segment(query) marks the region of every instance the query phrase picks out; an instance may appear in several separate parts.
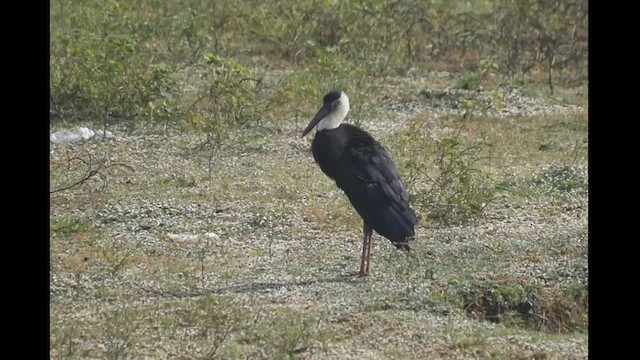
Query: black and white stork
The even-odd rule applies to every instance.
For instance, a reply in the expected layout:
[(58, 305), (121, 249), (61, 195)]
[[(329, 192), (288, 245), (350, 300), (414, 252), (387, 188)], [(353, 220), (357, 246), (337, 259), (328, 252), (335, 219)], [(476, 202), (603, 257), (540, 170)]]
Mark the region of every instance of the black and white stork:
[(367, 132), (351, 124), (342, 123), (350, 108), (348, 96), (343, 91), (333, 91), (324, 96), (323, 105), (304, 131), (302, 137), (306, 135), (317, 125), (317, 131), (311, 147), (315, 161), (326, 175), (335, 181), (337, 186), (344, 191), (353, 206), (363, 220), (363, 231), (364, 235), (360, 271), (356, 274), (366, 277), (369, 273), (369, 263), (371, 248), (372, 230), (391, 241), (398, 249), (411, 250), (408, 243), (414, 236), (414, 227), (417, 222), (417, 217), (409, 204), (408, 193), (396, 167), (383, 147)]

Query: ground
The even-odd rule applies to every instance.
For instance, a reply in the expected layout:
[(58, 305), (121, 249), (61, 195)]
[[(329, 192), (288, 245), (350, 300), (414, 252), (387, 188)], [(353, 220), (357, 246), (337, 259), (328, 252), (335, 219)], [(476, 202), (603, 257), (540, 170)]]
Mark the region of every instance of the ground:
[[(464, 90), (455, 87), (454, 76), (436, 72), (388, 80), (388, 95), (369, 99), (366, 119), (358, 118), (358, 122), (388, 149), (407, 181), (420, 220), (410, 255), (396, 250), (390, 242), (374, 233), (370, 278), (344, 276), (358, 269), (361, 250), (361, 221), (342, 193), (316, 166), (309, 150), (312, 135), (301, 139), (300, 133), (313, 113), (301, 114), (276, 125), (268, 124), (229, 131), (219, 144), (201, 148), (205, 136), (169, 128), (150, 127), (131, 131), (111, 125), (112, 139), (93, 138), (74, 145), (51, 144), (51, 191), (76, 182), (92, 165), (100, 172), (79, 186), (51, 194), (50, 279), (51, 358), (195, 358), (422, 359), (587, 359), (587, 221), (587, 110), (584, 89), (556, 89), (552, 97), (545, 89), (510, 88)], [(485, 150), (479, 168), (490, 178), (496, 192), (469, 221), (443, 222), (432, 216), (429, 200), (418, 201), (420, 195), (435, 190), (425, 176), (411, 177), (410, 160), (420, 157), (422, 164), (433, 163), (437, 153), (415, 153), (422, 143), (454, 136), (457, 131), (466, 143), (478, 144)], [(434, 169), (424, 166), (429, 176), (436, 177)], [(418, 131), (422, 137), (411, 137), (408, 131)], [(66, 127), (57, 123), (51, 131)]]

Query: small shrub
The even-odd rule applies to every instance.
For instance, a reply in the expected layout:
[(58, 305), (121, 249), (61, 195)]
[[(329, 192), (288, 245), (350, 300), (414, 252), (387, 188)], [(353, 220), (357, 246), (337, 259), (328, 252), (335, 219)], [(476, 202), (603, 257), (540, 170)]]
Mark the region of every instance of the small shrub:
[(190, 128), (210, 134), (215, 134), (216, 140), (220, 142), (227, 130), (239, 126), (243, 126), (260, 121), (264, 113), (263, 104), (255, 95), (257, 85), (259, 80), (253, 71), (239, 64), (232, 58), (223, 58), (208, 52), (199, 66), (202, 70), (201, 77), (202, 87), (197, 92), (195, 98), (186, 109), (185, 124)]
[(190, 329), (199, 342), (203, 343), (205, 351), (204, 358), (214, 358), (231, 338), (235, 334), (243, 329), (246, 324), (243, 311), (240, 305), (235, 301), (227, 297), (212, 295), (207, 295), (199, 299), (188, 304), (190, 305), (179, 314), (179, 323), (185, 328)]
[(105, 354), (106, 358), (115, 360), (127, 358), (127, 354), (132, 350), (136, 343), (138, 331), (139, 331), (140, 321), (137, 314), (131, 310), (116, 310), (113, 314), (105, 315), (103, 324), (104, 340), (106, 344)]
[(195, 94), (187, 95), (183, 101), (191, 103), (184, 110), (184, 124), (186, 128), (197, 133), (206, 135), (204, 141), (194, 148), (193, 153), (202, 154), (208, 159), (209, 176), (218, 150), (228, 143), (229, 134), (236, 129), (254, 127), (262, 124), (265, 119), (270, 119), (271, 94), (264, 87), (261, 77), (253, 70), (241, 65), (233, 58), (226, 58), (210, 53), (206, 53), (198, 67), (201, 71), (201, 84), (196, 84)]
[(75, 218), (69, 215), (65, 215), (57, 218), (50, 217), (50, 224), (49, 228), (51, 234), (65, 234), (84, 233), (88, 232), (91, 228), (89, 222), (84, 219)]
[(306, 318), (295, 312), (289, 309), (281, 311), (277, 311), (274, 318), (269, 320), (261, 319), (256, 320), (255, 326), (250, 328), (243, 337), (238, 340), (242, 343), (252, 345), (257, 349), (250, 357), (255, 358), (278, 359), (291, 359), (298, 354), (306, 352), (319, 338), (321, 340), (324, 335), (318, 331), (313, 319)]
[(578, 284), (562, 291), (531, 284), (521, 284), (516, 282), (498, 281), (490, 281), (476, 282), (468, 279), (463, 282), (455, 282), (450, 286), (454, 291), (454, 297), (459, 297), (460, 304), (469, 316), (476, 319), (505, 324), (507, 326), (554, 333), (563, 333), (586, 330), (588, 319), (588, 286)]
[(462, 89), (467, 90), (475, 90), (479, 88), (481, 82), (481, 78), (478, 74), (474, 73), (470, 73), (465, 75), (459, 80), (459, 82), (458, 86)]
[(418, 121), (414, 121), (408, 130), (398, 136), (405, 153), (414, 155), (403, 163), (407, 175), (407, 185), (412, 189), (413, 201), (426, 214), (427, 218), (440, 224), (446, 226), (463, 223), (470, 221), (482, 215), (488, 204), (493, 200), (495, 193), (495, 186), (489, 173), (480, 166), (482, 147), (475, 144), (471, 144), (462, 137), (459, 130), (452, 135), (437, 139), (427, 134)]
[(101, 246), (102, 255), (109, 267), (110, 273), (113, 277), (114, 276), (123, 269), (129, 264), (134, 253), (134, 249), (129, 248), (128, 244), (118, 241), (114, 239), (107, 244)]

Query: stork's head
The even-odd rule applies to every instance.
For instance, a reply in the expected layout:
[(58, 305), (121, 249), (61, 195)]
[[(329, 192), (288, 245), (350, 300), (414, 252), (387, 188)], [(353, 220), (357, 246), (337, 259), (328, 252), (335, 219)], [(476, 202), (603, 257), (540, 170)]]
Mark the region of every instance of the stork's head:
[(341, 91), (332, 91), (324, 96), (323, 101), (323, 105), (316, 114), (302, 134), (302, 138), (306, 135), (316, 126), (318, 127), (318, 131), (337, 128), (347, 115), (350, 107), (347, 95)]

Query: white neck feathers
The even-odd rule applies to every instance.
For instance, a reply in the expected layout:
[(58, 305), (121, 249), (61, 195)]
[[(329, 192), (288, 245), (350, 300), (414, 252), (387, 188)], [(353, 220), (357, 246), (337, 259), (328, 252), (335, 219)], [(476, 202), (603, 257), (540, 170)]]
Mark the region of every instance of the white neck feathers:
[(337, 104), (335, 108), (326, 116), (318, 123), (317, 130), (327, 130), (334, 129), (340, 126), (340, 125), (346, 116), (350, 108), (349, 100), (346, 94), (342, 93), (340, 97), (336, 102)]

